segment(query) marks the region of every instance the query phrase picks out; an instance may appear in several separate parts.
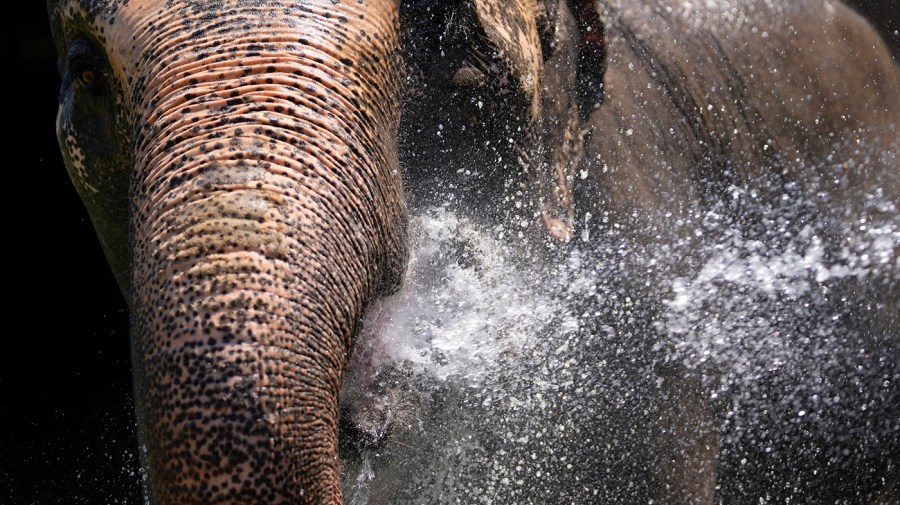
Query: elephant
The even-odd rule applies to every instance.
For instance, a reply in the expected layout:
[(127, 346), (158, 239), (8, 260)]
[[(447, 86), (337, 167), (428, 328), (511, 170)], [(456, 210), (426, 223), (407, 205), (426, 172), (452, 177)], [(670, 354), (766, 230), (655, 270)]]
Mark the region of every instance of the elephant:
[[(152, 503), (590, 503), (735, 503), (779, 500), (887, 503), (897, 494), (898, 369), (897, 163), (900, 71), (876, 31), (838, 0), (687, 2), (672, 0), (402, 0), (265, 0), (47, 0), (61, 71), (57, 135), (65, 163), (129, 306), (136, 414), (148, 500)], [(470, 307), (480, 319), (453, 319), (460, 307)]]

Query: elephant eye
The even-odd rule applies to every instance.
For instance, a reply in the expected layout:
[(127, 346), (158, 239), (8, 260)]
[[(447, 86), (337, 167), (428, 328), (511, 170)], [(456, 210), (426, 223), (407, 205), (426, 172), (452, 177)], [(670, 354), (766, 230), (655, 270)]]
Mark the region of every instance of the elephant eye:
[(71, 45), (67, 56), (66, 73), (63, 79), (63, 90), (67, 89), (76, 82), (89, 91), (96, 91), (99, 87), (103, 80), (103, 73), (100, 69), (102, 64), (102, 59), (96, 47), (84, 38), (78, 38)]
[(99, 78), (97, 73), (94, 69), (90, 68), (86, 68), (81, 70), (78, 76), (78, 80), (83, 84), (87, 86), (91, 86), (95, 84)]

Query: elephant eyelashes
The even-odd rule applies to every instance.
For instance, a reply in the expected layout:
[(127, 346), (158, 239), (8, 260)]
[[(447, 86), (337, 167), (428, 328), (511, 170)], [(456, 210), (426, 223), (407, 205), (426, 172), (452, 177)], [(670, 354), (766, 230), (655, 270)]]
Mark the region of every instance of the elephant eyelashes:
[(65, 76), (64, 74), (62, 81), (62, 92), (68, 89), (76, 82), (88, 91), (96, 92), (102, 83), (103, 79), (103, 72), (99, 70), (100, 66), (100, 58), (97, 51), (92, 44), (83, 38), (80, 38), (75, 40), (71, 46), (67, 59)]

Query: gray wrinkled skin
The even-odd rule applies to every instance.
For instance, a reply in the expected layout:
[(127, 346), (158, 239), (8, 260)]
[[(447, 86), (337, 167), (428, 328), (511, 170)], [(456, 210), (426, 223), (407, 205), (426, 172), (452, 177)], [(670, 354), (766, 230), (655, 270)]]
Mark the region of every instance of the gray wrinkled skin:
[(50, 0), (48, 4), (63, 75), (57, 131), (68, 171), (86, 206), (131, 309), (137, 415), (152, 503), (673, 503), (889, 503), (898, 499), (900, 288), (897, 148), (900, 111), (900, 71), (874, 30), (837, 1), (602, 1), (587, 7), (574, 1), (359, 1)]

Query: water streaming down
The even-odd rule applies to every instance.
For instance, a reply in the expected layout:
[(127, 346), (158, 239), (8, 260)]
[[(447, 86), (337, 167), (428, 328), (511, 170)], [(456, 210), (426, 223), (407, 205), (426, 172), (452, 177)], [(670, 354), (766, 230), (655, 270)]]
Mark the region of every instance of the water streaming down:
[[(762, 503), (802, 502), (812, 496), (839, 496), (843, 485), (877, 490), (897, 465), (883, 462), (898, 450), (898, 424), (897, 292), (900, 281), (900, 222), (895, 195), (883, 193), (892, 181), (873, 180), (866, 194), (835, 196), (849, 165), (865, 171), (866, 156), (891, 156), (890, 151), (846, 146), (804, 194), (787, 187), (783, 196), (769, 200), (747, 187), (730, 187), (731, 201), (697, 209), (686, 219), (661, 223), (652, 242), (637, 240), (603, 216), (596, 216), (554, 261), (536, 261), (519, 249), (507, 230), (486, 227), (446, 207), (418, 210), (411, 223), (412, 250), (407, 279), (400, 292), (376, 304), (367, 316), (345, 389), (345, 418), (360, 435), (341, 442), (347, 503), (631, 503), (646, 496), (665, 463), (659, 447), (679, 443), (679, 433), (666, 422), (674, 406), (665, 398), (696, 390), (711, 407), (712, 417), (698, 416), (687, 424), (720, 433), (718, 499), (733, 504), (754, 496)], [(804, 202), (817, 197), (830, 212), (813, 211)], [(872, 495), (848, 496), (845, 503), (868, 503)], [(691, 462), (690, 450), (676, 447), (671, 454)]]

